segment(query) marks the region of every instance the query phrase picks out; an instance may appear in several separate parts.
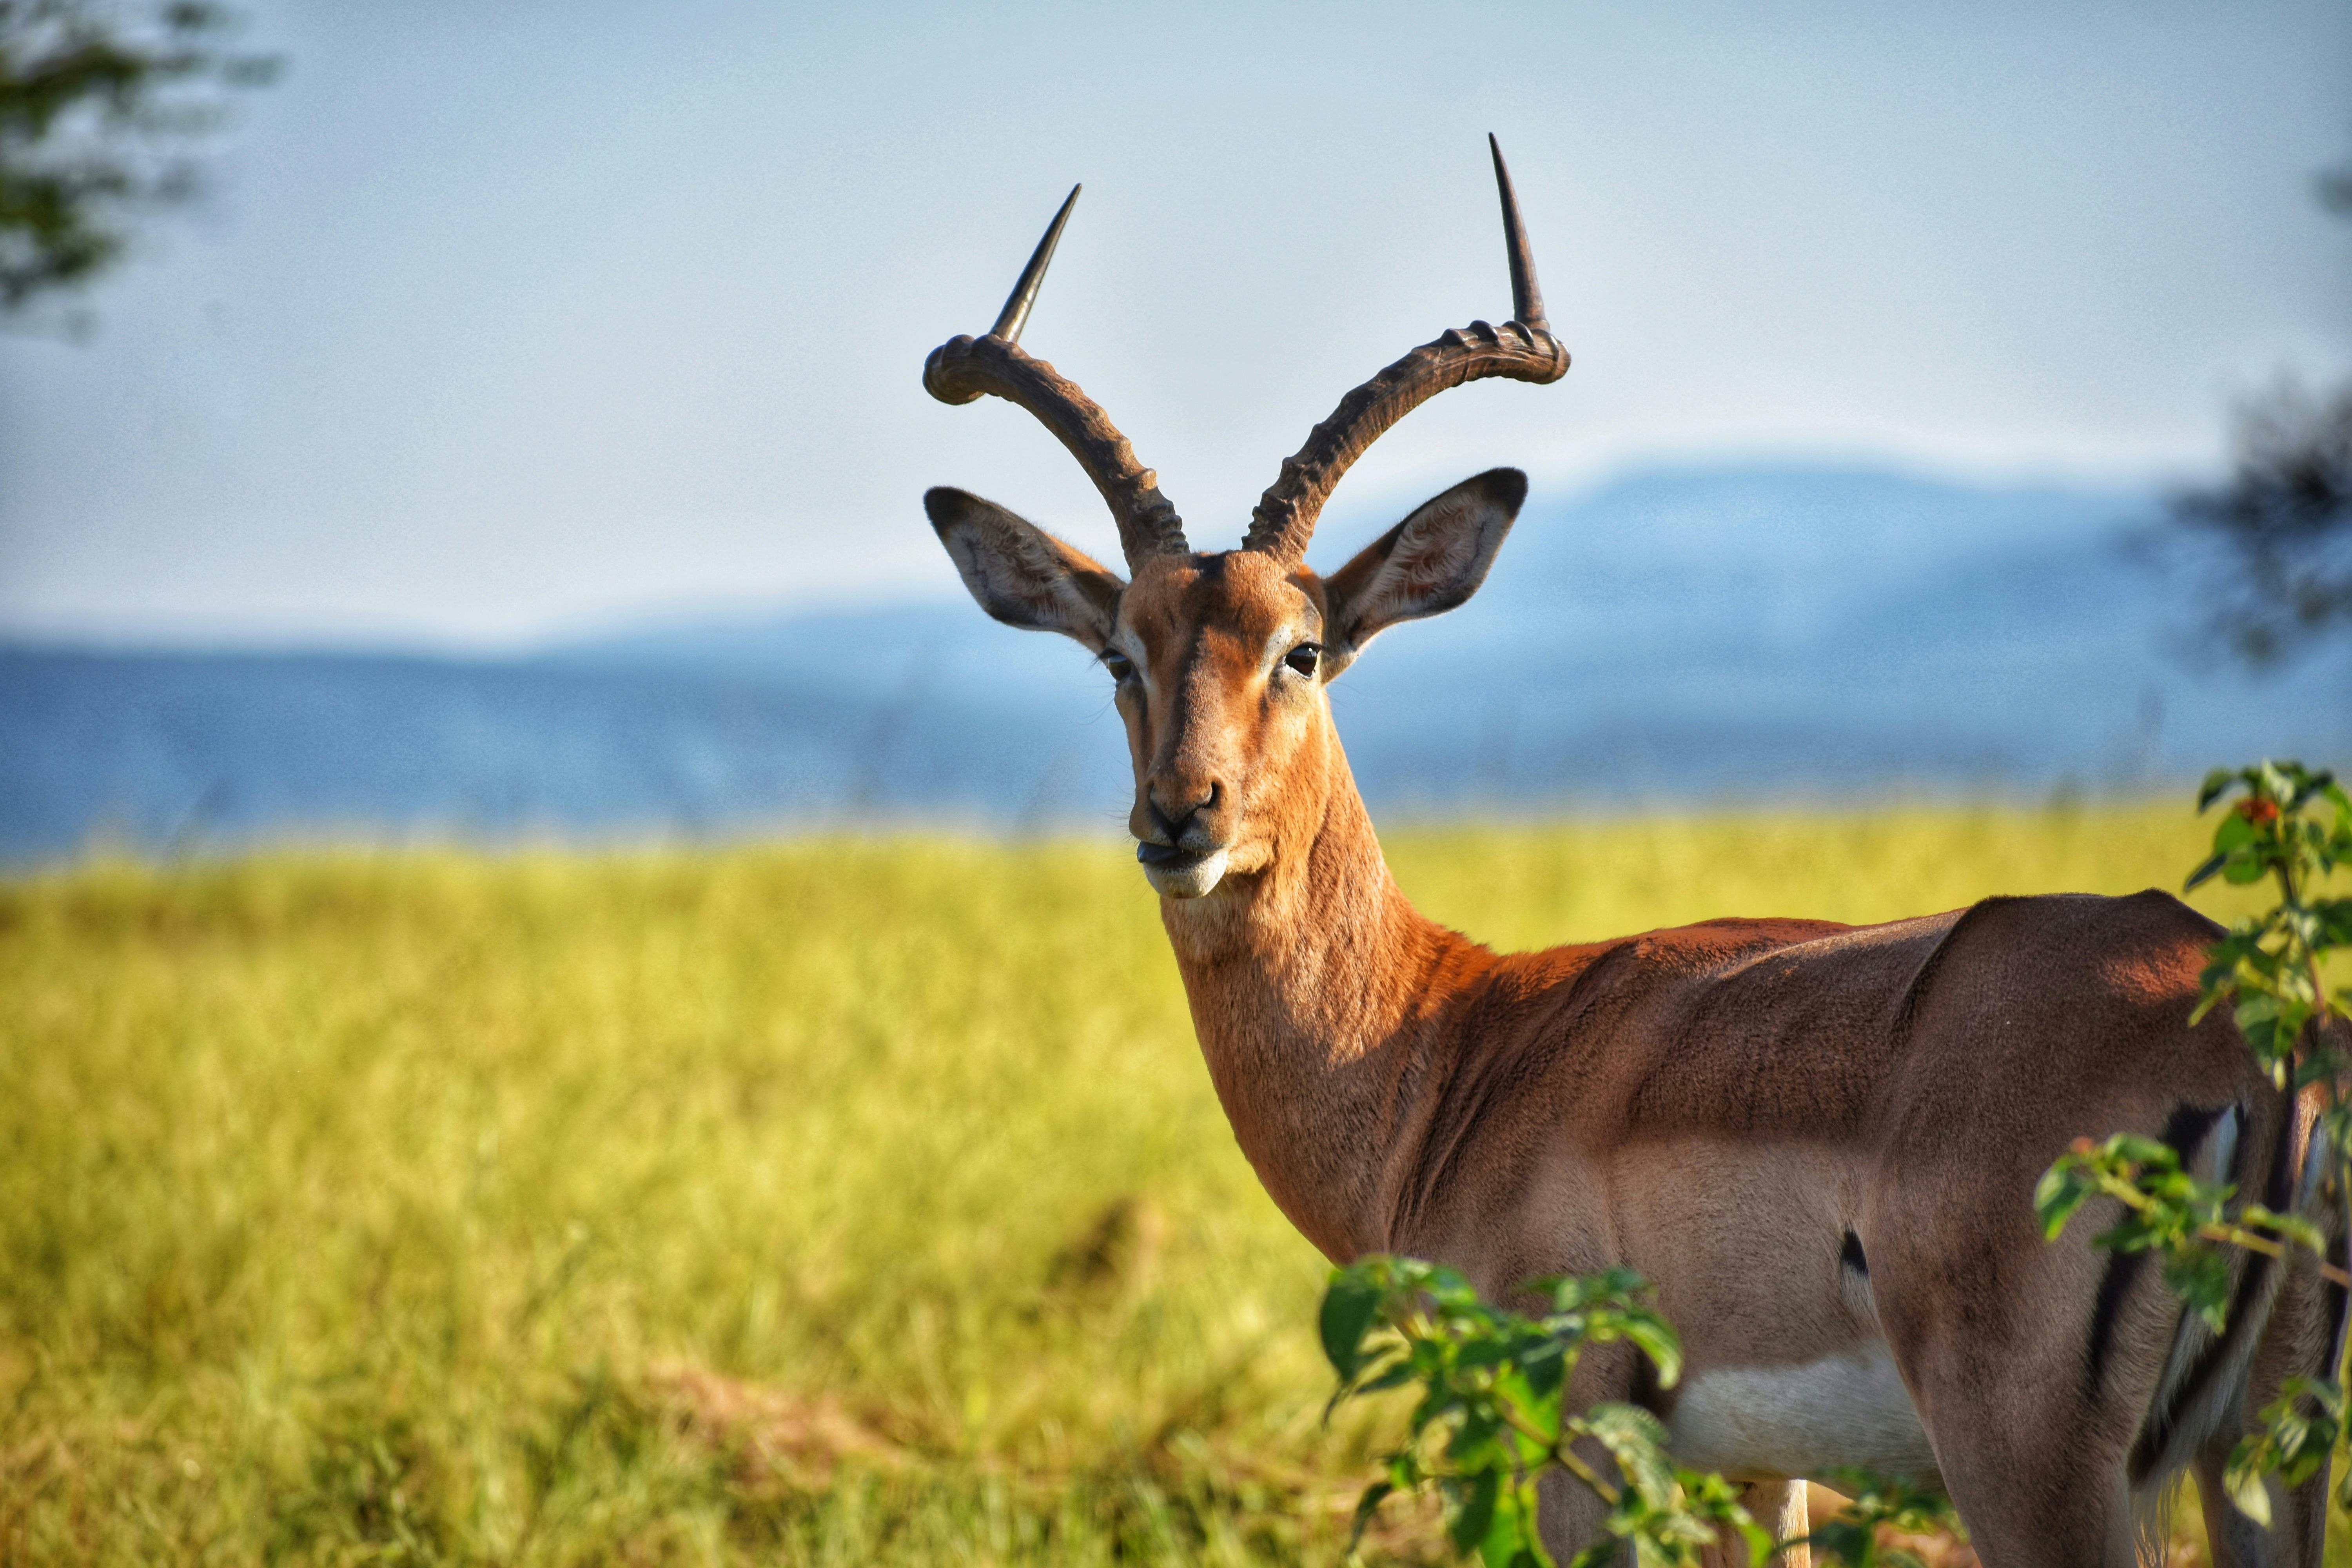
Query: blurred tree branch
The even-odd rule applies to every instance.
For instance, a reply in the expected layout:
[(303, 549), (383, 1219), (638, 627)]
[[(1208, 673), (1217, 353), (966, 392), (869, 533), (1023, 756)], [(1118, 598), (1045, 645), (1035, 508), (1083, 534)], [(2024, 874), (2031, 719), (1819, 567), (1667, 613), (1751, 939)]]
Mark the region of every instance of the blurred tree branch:
[(20, 317), (36, 301), (85, 284), (123, 256), (134, 216), (185, 202), (200, 189), (200, 174), (188, 150), (222, 127), (228, 114), (228, 92), (265, 85), (277, 75), (278, 58), (226, 49), (236, 19), (219, 5), (184, 0), (133, 10), (95, 0), (0, 0), (0, 319)]
[[(2287, 379), (2236, 410), (2233, 473), (2221, 486), (2179, 491), (2171, 500), (2170, 544), (2187, 547), (2204, 580), (2207, 633), (2256, 668), (2272, 665), (2338, 636), (2352, 637), (2352, 384), (2321, 395)], [(2315, 191), (2322, 206), (2352, 218), (2352, 162), (2318, 175)]]
[(2335, 635), (2352, 633), (2352, 385), (2323, 397), (2290, 381), (2238, 409), (2235, 470), (2224, 485), (2181, 492), (2171, 500), (2173, 521), (2200, 544), (2210, 631), (2251, 664), (2267, 666)]
[(2352, 216), (2352, 160), (2336, 168), (2323, 172), (2316, 179), (2318, 196), (2322, 205), (2337, 215)]

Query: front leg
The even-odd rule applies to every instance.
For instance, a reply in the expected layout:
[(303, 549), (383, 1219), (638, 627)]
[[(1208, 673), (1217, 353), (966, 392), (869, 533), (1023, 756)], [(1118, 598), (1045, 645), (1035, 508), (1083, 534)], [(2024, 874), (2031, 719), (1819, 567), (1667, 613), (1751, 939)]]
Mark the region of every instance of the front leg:
[[(1750, 1483), (1744, 1488), (1740, 1502), (1755, 1521), (1770, 1532), (1776, 1541), (1800, 1541), (1810, 1530), (1806, 1483), (1798, 1480)], [(1703, 1551), (1700, 1559), (1703, 1568), (1752, 1568), (1744, 1544), (1728, 1541)], [(1801, 1544), (1770, 1559), (1777, 1568), (1811, 1568), (1810, 1547)]]
[[(1561, 1469), (1552, 1468), (1538, 1478), (1538, 1531), (1546, 1550), (1556, 1563), (1567, 1563), (1601, 1537), (1610, 1507), (1583, 1483)], [(1616, 1472), (1605, 1451), (1590, 1443), (1578, 1446), (1576, 1452), (1600, 1474), (1613, 1480)], [(1629, 1550), (1622, 1558), (1627, 1568), (1633, 1568), (1633, 1555)]]
[[(1595, 1494), (1564, 1472), (1553, 1471), (1539, 1485), (1541, 1533), (1547, 1549), (1557, 1562), (1567, 1562), (1598, 1537), (1609, 1509)], [(1743, 1489), (1742, 1506), (1779, 1541), (1801, 1540), (1810, 1530), (1806, 1487), (1803, 1481), (1752, 1483)], [(1745, 1545), (1733, 1540), (1700, 1551), (1701, 1568), (1760, 1568), (1750, 1563)], [(1799, 1545), (1770, 1559), (1773, 1568), (1811, 1568), (1810, 1547)], [(1580, 1447), (1580, 1456), (1605, 1466), (1605, 1455), (1587, 1454)]]
[[(1566, 1563), (1603, 1537), (1610, 1504), (1567, 1470), (1555, 1468), (1538, 1478), (1538, 1534), (1554, 1562)], [(1619, 1342), (1590, 1348), (1579, 1360), (1563, 1396), (1564, 1413), (1584, 1413), (1599, 1404), (1629, 1402), (1634, 1388), (1638, 1352), (1630, 1345)], [(1614, 1463), (1604, 1447), (1588, 1437), (1571, 1446), (1577, 1458), (1612, 1488), (1622, 1484)], [(1629, 1550), (1622, 1557), (1626, 1568), (1633, 1568), (1633, 1557)], [(1529, 1302), (1521, 1310), (1542, 1310), (1541, 1303)]]
[[(1553, 1470), (1539, 1482), (1539, 1534), (1554, 1561), (1567, 1563), (1600, 1538), (1610, 1507), (1596, 1493), (1563, 1470)], [(1606, 1401), (1631, 1402), (1634, 1392), (1638, 1353), (1626, 1344), (1610, 1344), (1589, 1351), (1579, 1364), (1567, 1394), (1568, 1409), (1581, 1411)], [(1800, 1540), (1810, 1531), (1806, 1484), (1801, 1480), (1750, 1483), (1742, 1490), (1741, 1504), (1778, 1541)], [(1730, 1541), (1702, 1551), (1704, 1568), (1762, 1568), (1749, 1563), (1744, 1544)], [(1619, 1484), (1618, 1473), (1604, 1449), (1588, 1440), (1575, 1446), (1577, 1456), (1612, 1485)], [(1771, 1559), (1775, 1568), (1811, 1568), (1810, 1547), (1799, 1546)]]
[[(1610, 1508), (1598, 1495), (1565, 1471), (1554, 1470), (1539, 1482), (1539, 1534), (1554, 1561), (1567, 1563), (1600, 1537)], [(1752, 1482), (1742, 1490), (1741, 1506), (1779, 1542), (1801, 1539), (1810, 1530), (1805, 1482), (1801, 1481)], [(1612, 1346), (1591, 1352), (1579, 1368), (1570, 1394), (1570, 1409), (1587, 1409), (1600, 1401), (1628, 1399), (1633, 1380), (1633, 1352), (1623, 1346)], [(1702, 1568), (1762, 1568), (1749, 1563), (1745, 1544), (1733, 1541), (1702, 1550)], [(1605, 1450), (1589, 1441), (1576, 1446), (1577, 1456), (1612, 1484), (1619, 1484), (1618, 1473)], [(1810, 1548), (1801, 1545), (1770, 1560), (1777, 1568), (1811, 1568)]]

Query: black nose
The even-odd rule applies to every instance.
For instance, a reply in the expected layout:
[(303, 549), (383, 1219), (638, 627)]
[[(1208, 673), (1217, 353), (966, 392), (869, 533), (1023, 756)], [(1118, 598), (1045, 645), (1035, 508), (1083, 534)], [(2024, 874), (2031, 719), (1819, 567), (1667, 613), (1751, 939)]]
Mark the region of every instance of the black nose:
[(1146, 803), (1153, 824), (1171, 845), (1179, 841), (1200, 812), (1214, 808), (1221, 797), (1222, 784), (1213, 784), (1206, 796), (1173, 814), (1165, 810), (1147, 793)]

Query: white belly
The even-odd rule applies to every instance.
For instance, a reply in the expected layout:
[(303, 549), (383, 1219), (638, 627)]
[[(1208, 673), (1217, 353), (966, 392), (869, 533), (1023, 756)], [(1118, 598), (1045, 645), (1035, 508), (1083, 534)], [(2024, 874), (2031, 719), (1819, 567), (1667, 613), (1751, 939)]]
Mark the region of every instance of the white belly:
[(1823, 1478), (1841, 1468), (1861, 1468), (1925, 1484), (1939, 1483), (1937, 1466), (1919, 1419), (1885, 1345), (1874, 1342), (1854, 1352), (1791, 1366), (1717, 1368), (1695, 1376), (1685, 1385), (1668, 1423), (1674, 1451), (1682, 1465), (1741, 1479)]

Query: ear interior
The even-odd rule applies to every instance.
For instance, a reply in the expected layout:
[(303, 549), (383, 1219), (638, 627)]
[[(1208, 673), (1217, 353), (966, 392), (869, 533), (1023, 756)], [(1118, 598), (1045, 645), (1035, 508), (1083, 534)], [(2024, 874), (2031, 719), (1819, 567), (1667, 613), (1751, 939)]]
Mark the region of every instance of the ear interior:
[(1060, 632), (1098, 653), (1108, 642), (1125, 581), (1084, 553), (997, 504), (956, 489), (941, 487), (927, 491), (923, 504), (936, 531), (972, 596), (991, 617), (1015, 626)]
[(1468, 479), (1431, 499), (1324, 582), (1329, 605), (1331, 660), (1342, 668), (1370, 638), (1392, 624), (1440, 614), (1466, 601), (1483, 582), (1526, 497), (1527, 479), (1519, 470), (1500, 468)]

